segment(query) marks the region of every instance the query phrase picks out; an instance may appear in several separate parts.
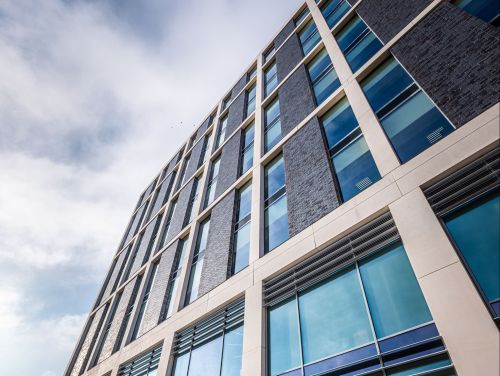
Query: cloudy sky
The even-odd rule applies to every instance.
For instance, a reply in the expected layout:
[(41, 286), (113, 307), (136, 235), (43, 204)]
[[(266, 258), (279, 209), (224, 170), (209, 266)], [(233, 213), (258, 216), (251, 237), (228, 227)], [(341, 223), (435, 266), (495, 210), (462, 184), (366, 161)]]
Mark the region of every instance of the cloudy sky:
[(140, 192), (193, 129), (192, 125), (200, 123), (219, 99), (301, 2), (295, 0), (0, 0), (0, 363), (2, 376), (61, 376)]

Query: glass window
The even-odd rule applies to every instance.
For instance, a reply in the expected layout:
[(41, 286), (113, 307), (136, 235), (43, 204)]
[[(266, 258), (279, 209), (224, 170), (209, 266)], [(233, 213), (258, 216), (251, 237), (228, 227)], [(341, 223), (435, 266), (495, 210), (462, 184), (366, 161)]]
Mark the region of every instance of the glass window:
[(325, 99), (337, 89), (340, 87), (340, 82), (330, 59), (325, 48), (307, 65), (307, 67), (315, 96), (317, 105), (321, 104)]
[(195, 211), (194, 209), (199, 195), (199, 180), (196, 176), (193, 181), (193, 185), (192, 187), (190, 200), (188, 204), (184, 225), (185, 226), (187, 226), (193, 219)]
[(332, 279), (301, 294), (299, 300), (302, 341), (304, 360), (305, 364), (372, 342), (373, 336), (370, 323), (356, 269), (351, 268), (338, 274)]
[(169, 284), (165, 298), (164, 306), (162, 308), (161, 318), (160, 321), (162, 321), (171, 316), (174, 310), (175, 298), (178, 288), (180, 276), (182, 268), (182, 264), (185, 256), (187, 252), (187, 239), (180, 239), (177, 248)]
[(455, 0), (452, 2), (467, 12), (487, 22), (491, 23), (496, 26), (500, 26), (500, 2), (497, 0)]
[(270, 372), (272, 376), (277, 375), (296, 368), (301, 365), (300, 345), (299, 332), (298, 334), (299, 327), (296, 302), (295, 299), (283, 303), (270, 309), (269, 312), (269, 345), (272, 350), (269, 354)]
[(247, 91), (246, 98), (246, 117), (247, 117), (252, 114), (255, 110), (256, 90), (256, 86), (254, 85)]
[(241, 175), (248, 171), (253, 165), (253, 159), (254, 147), (253, 149), (254, 141), (254, 123), (253, 123), (243, 130), (243, 135), (241, 164), (240, 171), (240, 175)]
[(331, 156), (332, 162), (342, 196), (343, 201), (347, 201), (380, 179), (380, 175), (371, 154), (347, 99), (348, 98), (344, 98), (321, 118)]
[(257, 73), (257, 67), (255, 66), (253, 67), (252, 67), (250, 71), (247, 74), (247, 82), (251, 81), (256, 75)]
[(265, 169), (265, 211), (264, 215), (265, 223), (265, 252), (270, 251), (285, 241), (289, 238), (287, 199), (286, 195), (285, 176), (284, 164), (282, 154), (271, 162)]
[(185, 302), (185, 306), (191, 303), (197, 299), (201, 275), (203, 264), (204, 254), (207, 244), (208, 240), (208, 236), (210, 224), (210, 220), (209, 218), (202, 222), (199, 227), (197, 241), (191, 264), (191, 269), (189, 275), (188, 285), (186, 293)]
[(497, 192), (467, 206), (444, 218), (446, 227), (468, 268), (487, 301), (491, 305), (496, 317), (500, 317), (500, 237), (499, 233), (500, 223), (500, 196)]
[(238, 193), (237, 204), (237, 212), (234, 239), (234, 251), (233, 270), (233, 274), (237, 273), (248, 266), (249, 260), (250, 235), (251, 203), (252, 187), (250, 182), (248, 184), (241, 188)]
[(228, 116), (226, 115), (220, 122), (219, 131), (217, 134), (217, 140), (216, 138), (215, 148), (217, 148), (224, 142), (226, 134), (226, 129), (228, 120)]
[(175, 362), (173, 369), (173, 376), (187, 376), (188, 369), (189, 365), (189, 358), (190, 354), (191, 353), (187, 352), (176, 357)]
[(276, 50), (274, 44), (268, 48), (264, 53), (263, 58), (263, 63), (265, 63), (269, 61), (271, 57), (275, 54)]
[(131, 341), (134, 341), (137, 337), (139, 333), (142, 326), (144, 315), (147, 308), (151, 290), (155, 280), (159, 263), (157, 262), (152, 265), (152, 269), (148, 280), (146, 285), (141, 304), (139, 308), (139, 312), (135, 323), (131, 338)]
[(242, 325), (225, 333), (222, 359), (222, 363), (221, 376), (236, 376), (241, 375), (242, 365), (243, 339), (243, 327)]
[(321, 38), (319, 33), (313, 20), (310, 20), (307, 24), (299, 33), (299, 37), (304, 55), (307, 55), (317, 44)]
[(401, 245), (369, 258), (360, 264), (360, 272), (363, 283), (375, 330), (378, 338), (383, 338), (410, 328), (432, 321), (432, 318), (403, 246)]
[(267, 151), (271, 149), (281, 140), (281, 130), (280, 113), (279, 100), (277, 97), (265, 110), (265, 150)]
[(222, 101), (221, 110), (222, 111), (224, 111), (227, 107), (231, 100), (231, 93)]
[(454, 130), (454, 127), (450, 123), (398, 63), (392, 56), (364, 80), (361, 84), (367, 98), (380, 121), (382, 126), (390, 140), (401, 162), (406, 162)]
[(192, 350), (189, 368), (189, 376), (216, 376), (220, 374), (222, 351), (222, 335), (197, 347)]
[(201, 154), (200, 161), (199, 165), (201, 166), (206, 160), (209, 154), (209, 152), (211, 145), (211, 134), (207, 134), (204, 139)]
[(158, 250), (164, 247), (167, 243), (168, 234), (170, 227), (171, 222), (177, 203), (177, 199), (175, 199), (175, 200), (171, 202), (167, 217), (164, 224), (159, 243), (157, 250), (158, 248)]
[(321, 11), (330, 29), (334, 27), (350, 9), (351, 7), (347, 1), (343, 0), (330, 0), (324, 3), (321, 7)]
[(217, 181), (220, 165), (221, 157), (220, 159), (220, 155), (216, 160), (213, 161), (211, 168), (208, 185), (207, 186), (207, 190), (205, 198), (205, 203), (204, 207), (206, 207), (211, 204), (214, 200), (216, 191)]
[[(269, 369), (272, 376), (296, 369), (303, 372), (298, 374), (327, 374), (328, 371), (337, 370), (334, 374), (343, 374), (338, 369), (348, 364), (356, 364), (360, 367), (351, 369), (349, 374), (369, 374), (366, 371), (421, 357), (423, 351), (418, 347), (419, 341), (428, 336), (435, 339), (436, 331), (431, 316), (403, 247), (399, 243), (390, 246), (365, 259), (347, 266), (326, 279), (304, 290), (297, 289), (294, 297), (270, 307), (268, 311)], [(443, 362), (426, 362), (426, 368), (419, 368), (421, 364), (411, 363), (401, 369), (429, 370), (441, 367)], [(376, 341), (383, 352), (391, 351), (391, 360), (386, 359), (387, 364), (379, 364), (376, 355)], [(424, 331), (416, 332), (416, 326), (420, 326)], [(393, 336), (388, 339), (382, 337)], [(414, 373), (400, 373), (405, 375)]]
[(183, 184), (186, 177), (187, 166), (189, 165), (191, 155), (190, 155), (185, 158), (183, 163), (181, 169), (177, 183), (176, 190), (178, 190)]
[(265, 71), (264, 76), (265, 94), (266, 98), (278, 85), (277, 68), (275, 60), (274, 62), (270, 64), (268, 68)]
[(355, 72), (360, 68), (383, 47), (382, 43), (368, 27), (359, 16), (355, 16), (336, 36), (336, 39), (350, 66), (353, 72)]
[(294, 22), (296, 26), (300, 24), (309, 14), (309, 8), (306, 6), (301, 12), (295, 19)]

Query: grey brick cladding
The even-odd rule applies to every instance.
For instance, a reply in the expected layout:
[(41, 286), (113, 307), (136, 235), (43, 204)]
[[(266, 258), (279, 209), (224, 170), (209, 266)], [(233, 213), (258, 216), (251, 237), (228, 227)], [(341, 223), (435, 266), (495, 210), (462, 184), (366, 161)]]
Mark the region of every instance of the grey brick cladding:
[(186, 170), (185, 181), (192, 177), (197, 170), (199, 166), (200, 158), (203, 147), (203, 140), (200, 140), (200, 141), (196, 143), (192, 149), (190, 160)]
[(169, 231), (167, 237), (166, 241), (168, 242), (174, 238), (183, 228), (184, 219), (189, 202), (190, 197), (193, 186), (194, 179), (192, 179), (179, 193), (178, 199), (174, 214), (172, 218)]
[(156, 190), (154, 198), (154, 203), (152, 207), (149, 212), (150, 217), (158, 212), (160, 209), (167, 201), (172, 188), (173, 182), (173, 174), (169, 174), (165, 180), (161, 183), (160, 187)]
[(82, 367), (86, 361), (90, 356), (92, 351), (104, 319), (103, 314), (107, 310), (105, 305), (104, 305), (98, 309), (94, 315), (90, 320), (85, 329), (84, 339), (82, 343), (77, 356), (71, 370), (70, 376), (76, 376), (80, 375)]
[(454, 125), (461, 126), (498, 102), (500, 98), (499, 86), (500, 34), (498, 29), (467, 13), (447, 2), (443, 2), (430, 14), (421, 21), (392, 48), (393, 53), (419, 84), (447, 116)]
[(216, 192), (215, 197), (220, 195), (226, 190), (236, 181), (238, 177), (241, 143), (241, 130), (238, 130), (233, 137), (231, 137), (222, 149), (221, 159), (221, 163), (217, 180)]
[(229, 107), (228, 114), (228, 122), (226, 128), (226, 137), (228, 136), (237, 129), (239, 125), (243, 122), (244, 118), (245, 106), (245, 101), (246, 95), (244, 91), (234, 100)]
[(146, 310), (144, 314), (142, 325), (138, 336), (140, 336), (153, 328), (158, 324), (164, 300), (169, 282), (178, 242), (176, 241), (162, 253), (158, 268), (156, 277), (153, 285), (150, 294)]
[(235, 198), (235, 191), (233, 190), (227, 195), (213, 208), (211, 216), (207, 247), (205, 252), (199, 290), (199, 297), (207, 293), (227, 279), (231, 256), (233, 223), (233, 217)]
[(177, 164), (177, 160), (180, 154), (181, 156), (183, 155), (184, 147), (184, 145), (174, 156), (170, 161), (168, 165), (167, 172), (168, 175), (174, 168)]
[(233, 88), (231, 93), (231, 97), (234, 98), (238, 95), (238, 94), (245, 86), (247, 82), (247, 74), (245, 73), (239, 80)]
[(286, 77), (297, 65), (302, 59), (303, 55), (299, 39), (297, 35), (293, 34), (283, 45), (276, 53), (277, 75), (279, 82), (283, 81)]
[(155, 226), (156, 222), (156, 218), (149, 223), (142, 234), (144, 235), (139, 235), (136, 242), (135, 247), (138, 247), (135, 258), (132, 265), (130, 273), (131, 276), (136, 271), (142, 266), (144, 262), (144, 258), (152, 236)]
[(295, 235), (340, 205), (336, 190), (319, 122), (317, 118), (313, 118), (302, 128), (284, 145), (283, 150), (284, 159), (290, 236)]
[(357, 12), (383, 42), (384, 44), (388, 42), (427, 6), (433, 0), (363, 0), (356, 9)]
[(278, 48), (287, 38), (294, 30), (295, 29), (295, 25), (293, 20), (290, 20), (275, 38), (274, 43), (275, 47)]
[(208, 128), (211, 123), (211, 115), (209, 115), (203, 122), (198, 129), (197, 134), (197, 139), (195, 140), (199, 140), (202, 137), (204, 133)]
[(108, 358), (112, 353), (124, 316), (132, 294), (133, 289), (137, 279), (137, 276), (125, 286), (116, 311), (114, 318), (103, 346), (98, 362)]
[(302, 121), (315, 108), (315, 104), (312, 91), (310, 87), (308, 75), (305, 68), (302, 64), (279, 89), (281, 127), (282, 127), (282, 135), (285, 135)]

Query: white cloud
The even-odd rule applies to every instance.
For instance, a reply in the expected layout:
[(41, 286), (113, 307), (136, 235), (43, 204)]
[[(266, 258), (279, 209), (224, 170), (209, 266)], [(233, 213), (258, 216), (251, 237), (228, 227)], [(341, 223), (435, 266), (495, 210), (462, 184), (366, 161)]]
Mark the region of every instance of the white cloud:
[[(102, 280), (139, 193), (193, 130), (192, 125), (201, 122), (215, 104), (300, 2), (287, 0), (234, 2), (226, 0), (149, 1), (138, 3), (133, 1), (33, 0), (5, 0), (0, 3), (0, 361), (3, 373), (13, 376), (47, 376), (60, 375), (68, 361), (99, 284)], [(141, 14), (136, 8), (145, 3), (145, 8), (155, 14)]]

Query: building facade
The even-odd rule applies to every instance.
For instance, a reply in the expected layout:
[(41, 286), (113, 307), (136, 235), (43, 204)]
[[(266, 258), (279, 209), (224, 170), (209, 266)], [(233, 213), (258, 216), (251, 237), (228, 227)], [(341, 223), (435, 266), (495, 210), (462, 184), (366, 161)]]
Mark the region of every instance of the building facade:
[(307, 0), (245, 71), (232, 88), (142, 193), (66, 370), (65, 376), (242, 375), (499, 375), (500, 260), (499, 239), (500, 196), (499, 107), (499, 3), (494, 0)]

